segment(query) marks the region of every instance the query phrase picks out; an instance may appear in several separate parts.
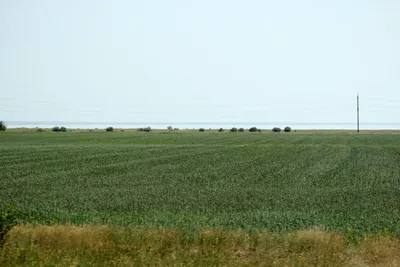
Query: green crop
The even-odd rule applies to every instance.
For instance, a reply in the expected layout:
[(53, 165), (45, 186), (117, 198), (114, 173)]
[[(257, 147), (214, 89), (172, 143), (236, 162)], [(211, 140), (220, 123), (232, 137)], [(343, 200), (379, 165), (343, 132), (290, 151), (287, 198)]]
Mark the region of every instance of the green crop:
[(384, 229), (400, 235), (400, 134), (302, 134), (298, 133), (270, 134), (232, 133), (226, 132), (186, 133), (172, 132), (164, 133), (96, 132), (59, 134), (50, 132), (7, 132), (0, 135), (0, 203), (12, 203), (17, 209), (19, 222), (34, 224), (107, 224), (123, 226), (174, 227), (189, 229), (200, 227), (259, 229), (284, 232), (313, 227), (346, 232), (350, 229), (355, 233), (378, 233)]

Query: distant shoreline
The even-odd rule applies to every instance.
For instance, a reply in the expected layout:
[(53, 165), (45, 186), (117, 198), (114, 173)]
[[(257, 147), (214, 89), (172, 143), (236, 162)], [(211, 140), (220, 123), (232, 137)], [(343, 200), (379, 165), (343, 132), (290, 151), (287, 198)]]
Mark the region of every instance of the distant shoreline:
[[(277, 127), (283, 128), (287, 126), (291, 127), (294, 130), (343, 130), (347, 131), (356, 129), (356, 123), (352, 122), (336, 122), (332, 123), (318, 122), (249, 122), (219, 122), (215, 123), (211, 122), (172, 122), (170, 123), (156, 122), (77, 122), (38, 121), (6, 121), (7, 127), (10, 129), (24, 129), (47, 128), (51, 128), (55, 126), (64, 126), (69, 129), (104, 129), (110, 126), (117, 129), (135, 129), (145, 127), (150, 127), (155, 130), (166, 130), (168, 126), (182, 130), (195, 130), (200, 128), (209, 129), (217, 129), (221, 128), (225, 129), (229, 129), (233, 127), (247, 129), (254, 126), (258, 128), (268, 130)], [(394, 130), (400, 130), (400, 123), (381, 123), (365, 122), (361, 124), (360, 130), (376, 130), (380, 131), (385, 130), (389, 131)]]

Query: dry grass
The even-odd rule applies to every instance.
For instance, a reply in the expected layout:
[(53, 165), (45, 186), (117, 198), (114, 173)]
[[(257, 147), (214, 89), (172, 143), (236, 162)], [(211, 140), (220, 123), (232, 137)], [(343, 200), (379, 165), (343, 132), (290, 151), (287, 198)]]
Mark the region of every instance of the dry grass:
[(186, 266), (400, 266), (400, 240), (392, 237), (375, 237), (366, 238), (358, 244), (348, 244), (340, 234), (325, 232), (319, 229), (304, 230), (289, 234), (276, 234), (265, 232), (249, 233), (238, 230), (202, 230), (195, 233), (185, 233), (178, 229), (126, 228), (95, 227), (57, 226), (17, 226), (9, 233), (4, 246), (0, 251), (0, 266), (7, 266)]

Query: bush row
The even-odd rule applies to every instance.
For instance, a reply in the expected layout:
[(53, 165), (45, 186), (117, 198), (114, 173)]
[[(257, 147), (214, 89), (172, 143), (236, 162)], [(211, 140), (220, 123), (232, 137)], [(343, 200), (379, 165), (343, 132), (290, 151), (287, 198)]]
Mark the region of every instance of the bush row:
[[(56, 126), (52, 128), (53, 133), (54, 132), (67, 132), (67, 128), (63, 126), (60, 127)], [(140, 128), (136, 130), (139, 132), (151, 132), (151, 127), (143, 127), (145, 128)], [(243, 128), (238, 128), (234, 127), (230, 129), (230, 132), (243, 132), (246, 130)], [(261, 132), (262, 130), (256, 127), (252, 127), (247, 130), (250, 132)], [(6, 127), (3, 122), (0, 121), (0, 131), (5, 131)], [(281, 128), (277, 127), (275, 127), (271, 130), (274, 132), (281, 132)], [(108, 132), (114, 132), (114, 128), (110, 126), (105, 129)], [(286, 132), (290, 132), (292, 131), (291, 127), (287, 126), (288, 127), (285, 127), (283, 131)], [(175, 131), (180, 130), (177, 128), (171, 129), (173, 128), (169, 126), (168, 129), (170, 131), (174, 130)], [(37, 128), (38, 133), (39, 132), (43, 132), (46, 131), (42, 128)], [(205, 132), (205, 128), (199, 128), (199, 132)], [(216, 131), (221, 132), (225, 131), (224, 130), (223, 128), (220, 128)]]
[[(274, 132), (281, 132), (281, 129), (279, 127), (275, 127), (271, 130)], [(284, 128), (284, 132), (291, 132), (292, 129), (288, 126)]]
[[(234, 127), (230, 129), (230, 132), (243, 132), (245, 131), (244, 128), (238, 128)], [(256, 127), (252, 127), (247, 131), (252, 132), (261, 132), (262, 130)], [(275, 127), (271, 130), (274, 132), (281, 132), (281, 128), (277, 127)], [(291, 132), (291, 128), (287, 126), (287, 127), (284, 128), (284, 132)], [(223, 128), (220, 128), (216, 131), (221, 132), (225, 131), (224, 130)], [(204, 128), (200, 128), (199, 130), (200, 132), (204, 132), (205, 130)]]

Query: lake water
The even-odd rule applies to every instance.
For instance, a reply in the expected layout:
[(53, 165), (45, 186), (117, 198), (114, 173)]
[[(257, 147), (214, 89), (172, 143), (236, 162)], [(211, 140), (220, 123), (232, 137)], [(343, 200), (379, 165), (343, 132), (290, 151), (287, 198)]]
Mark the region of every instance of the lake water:
[[(341, 130), (356, 129), (356, 123), (343, 122), (341, 123), (317, 123), (309, 122), (311, 123), (277, 122), (235, 122), (197, 122), (193, 123), (185, 122), (166, 123), (160, 122), (141, 122), (139, 123), (129, 122), (62, 122), (29, 121), (11, 121), (6, 123), (9, 128), (33, 128), (37, 127), (42, 128), (51, 128), (54, 126), (63, 126), (74, 129), (103, 129), (109, 126), (116, 128), (127, 129), (145, 127), (150, 127), (153, 129), (167, 129), (168, 126), (181, 129), (196, 129), (200, 128), (211, 129), (223, 128), (226, 129), (233, 127), (241, 128), (242, 127), (246, 129), (254, 126), (263, 129), (271, 129), (274, 127), (278, 127), (282, 128), (289, 126), (293, 129), (330, 129)], [(400, 123), (360, 123), (360, 129), (365, 130), (400, 130)]]

